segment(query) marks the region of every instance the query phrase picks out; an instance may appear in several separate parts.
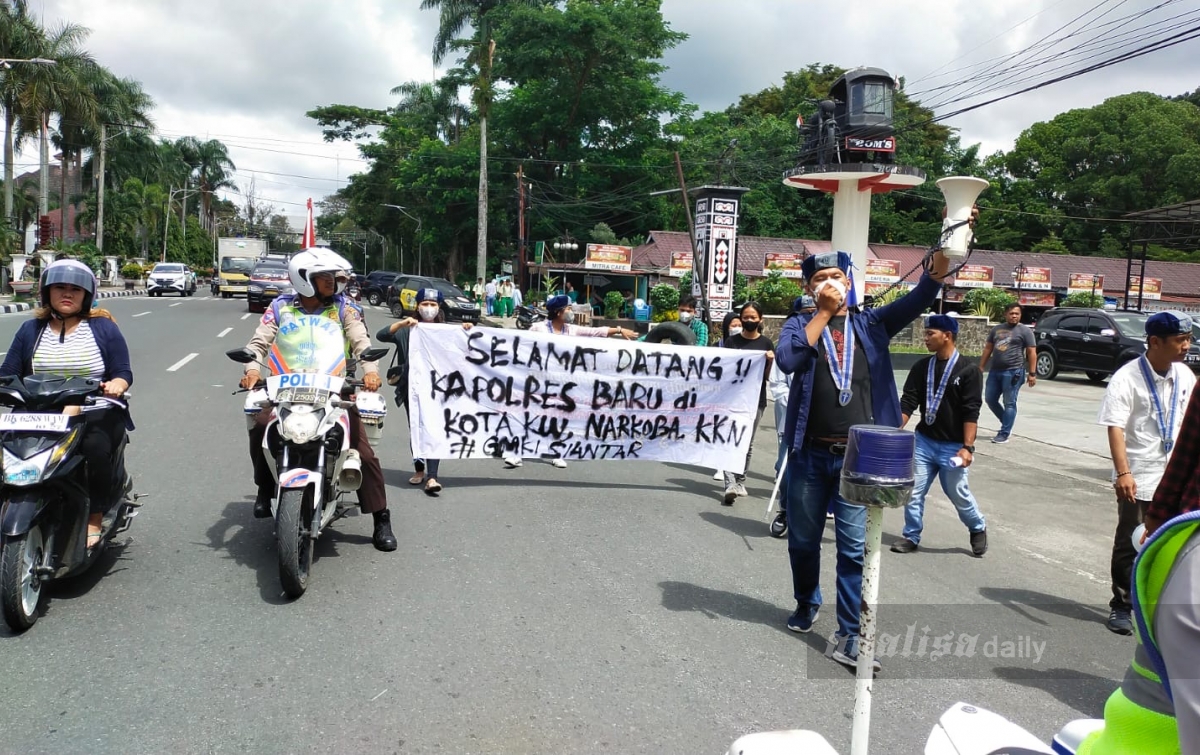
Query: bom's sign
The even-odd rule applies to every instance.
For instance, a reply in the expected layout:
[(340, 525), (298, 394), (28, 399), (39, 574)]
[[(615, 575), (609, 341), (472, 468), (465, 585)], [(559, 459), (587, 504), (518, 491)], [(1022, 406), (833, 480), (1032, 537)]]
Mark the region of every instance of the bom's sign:
[(994, 279), (994, 268), (990, 266), (966, 264), (954, 275), (954, 286), (961, 288), (992, 288)]
[(601, 244), (588, 244), (586, 248), (585, 269), (618, 271), (623, 272), (630, 272), (632, 260), (632, 247)]
[(409, 397), (412, 452), (419, 458), (480, 459), (514, 455), (530, 458), (582, 460), (642, 460), (667, 461), (740, 472), (750, 443), (766, 362), (764, 353), (565, 336), (529, 331), (522, 332), (478, 327), (466, 332), (457, 325), (421, 325), (411, 334)]
[(769, 276), (771, 272), (777, 271), (785, 278), (802, 278), (802, 269), (803, 255), (798, 253), (785, 253), (769, 252), (765, 254), (763, 276)]
[(876, 138), (872, 139), (854, 137), (846, 137), (846, 148), (850, 150), (895, 152), (895, 137)]

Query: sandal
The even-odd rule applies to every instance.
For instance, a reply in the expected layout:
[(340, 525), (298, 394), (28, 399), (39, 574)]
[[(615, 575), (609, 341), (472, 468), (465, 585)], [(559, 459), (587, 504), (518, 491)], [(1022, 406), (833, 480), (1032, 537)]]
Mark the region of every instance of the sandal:
[(408, 483), (411, 485), (421, 485), (425, 480), (425, 475), (423, 471), (415, 472), (413, 476), (409, 478)]
[(428, 495), (432, 496), (437, 494), (442, 490), (443, 486), (437, 482), (435, 478), (429, 478), (425, 485), (424, 492)]
[(89, 550), (93, 549), (100, 543), (104, 533), (101, 529), (100, 531), (88, 533), (86, 537), (87, 542), (85, 547)]

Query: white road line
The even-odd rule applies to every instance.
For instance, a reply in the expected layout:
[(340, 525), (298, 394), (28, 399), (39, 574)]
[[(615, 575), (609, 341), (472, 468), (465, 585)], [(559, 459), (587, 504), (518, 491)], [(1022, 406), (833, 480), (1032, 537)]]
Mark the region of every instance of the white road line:
[(185, 302), (177, 302), (168, 306), (173, 307), (179, 306)]
[(244, 320), (245, 320), (251, 317), (251, 313), (246, 313), (239, 319)]
[(199, 355), (197, 353), (191, 353), (167, 369), (167, 371), (173, 372), (177, 371)]
[(205, 296), (207, 297), (202, 297), (198, 300), (201, 300), (206, 301), (211, 299), (213, 297), (209, 296)]
[(233, 329), (232, 327), (228, 327), (219, 333), (217, 337), (222, 338), (229, 333)]
[(148, 311), (132, 315), (135, 318), (151, 314), (152, 312)]

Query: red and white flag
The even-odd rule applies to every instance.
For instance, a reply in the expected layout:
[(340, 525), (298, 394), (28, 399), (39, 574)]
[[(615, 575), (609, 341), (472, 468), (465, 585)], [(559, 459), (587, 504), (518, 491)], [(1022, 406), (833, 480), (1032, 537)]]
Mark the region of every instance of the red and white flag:
[(314, 221), (313, 216), (313, 205), (312, 200), (310, 197), (307, 202), (307, 216), (301, 245), (301, 249), (307, 249), (316, 246)]

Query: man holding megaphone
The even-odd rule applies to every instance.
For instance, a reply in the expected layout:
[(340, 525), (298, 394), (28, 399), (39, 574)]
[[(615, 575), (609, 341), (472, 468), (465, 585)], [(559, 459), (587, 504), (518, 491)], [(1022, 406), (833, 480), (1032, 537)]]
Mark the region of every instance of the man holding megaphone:
[[(926, 270), (913, 290), (890, 305), (860, 312), (854, 286), (851, 256), (843, 251), (810, 256), (801, 265), (806, 288), (817, 304), (816, 312), (789, 317), (783, 327), (775, 353), (780, 370), (792, 376), (784, 435), (789, 445), (787, 474), (789, 482), (786, 503), (790, 560), (796, 609), (787, 622), (788, 630), (800, 633), (811, 632), (822, 602), (819, 580), (821, 540), (826, 521), (826, 510), (831, 504), (835, 515), (837, 623), (827, 654), (838, 662), (851, 667), (857, 666), (866, 516), (866, 508), (847, 503), (837, 491), (850, 427), (857, 424), (901, 426), (901, 410), (889, 350), (890, 339), (933, 305), (951, 266), (950, 258), (939, 249), (927, 259)], [(978, 213), (969, 203), (962, 212), (973, 224)]]

